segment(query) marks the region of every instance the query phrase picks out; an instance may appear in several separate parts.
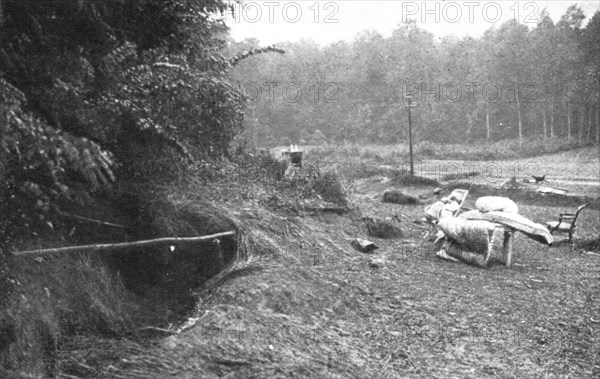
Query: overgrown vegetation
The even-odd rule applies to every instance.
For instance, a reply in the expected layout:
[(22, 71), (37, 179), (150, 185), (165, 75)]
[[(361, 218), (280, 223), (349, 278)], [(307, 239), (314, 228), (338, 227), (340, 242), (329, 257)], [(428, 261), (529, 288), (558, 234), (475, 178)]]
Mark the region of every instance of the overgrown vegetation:
[[(9, 251), (77, 243), (119, 242), (137, 238), (151, 238), (158, 234), (192, 235), (223, 226), (212, 219), (199, 227), (198, 217), (211, 214), (206, 206), (186, 204), (184, 210), (156, 186), (181, 182), (205, 163), (210, 165), (228, 155), (231, 141), (241, 129), (245, 99), (237, 84), (225, 76), (232, 63), (220, 53), (225, 44), (226, 28), (220, 16), (229, 6), (223, 0), (195, 1), (22, 1), (0, 0), (0, 215), (0, 305), (0, 334), (2, 338), (0, 372), (6, 369), (41, 376), (53, 376), (59, 343), (78, 334), (114, 336), (128, 334), (141, 322), (133, 316), (145, 310), (151, 324), (181, 316), (181, 307), (190, 307), (179, 295), (224, 267), (212, 261), (196, 262), (189, 267), (210, 267), (191, 282), (166, 283), (164, 277), (194, 275), (164, 261), (164, 251), (142, 251), (104, 256), (11, 257)], [(173, 302), (157, 306), (166, 297), (149, 288), (170, 288)], [(180, 265), (195, 255), (182, 248)], [(216, 247), (207, 247), (207, 256), (212, 257)], [(232, 58), (238, 62), (253, 53)], [(236, 248), (224, 244), (223, 249), (230, 252)]]
[(133, 317), (139, 305), (114, 274), (99, 260), (83, 253), (72, 256), (65, 256), (27, 257), (11, 260), (11, 264), (4, 266), (11, 271), (1, 278), (4, 292), (0, 298), (0, 334), (3, 338), (0, 348), (0, 373), (3, 369), (29, 373), (48, 377), (54, 375), (58, 362), (58, 347), (74, 335), (98, 334), (112, 337), (129, 333), (134, 323)]
[(219, 53), (225, 42), (222, 37), (227, 29), (217, 16), (228, 8), (226, 2), (220, 0), (202, 1), (127, 1), (74, 2), (70, 1), (25, 2), (4, 0), (0, 2), (0, 71), (2, 134), (0, 165), (2, 169), (1, 212), (8, 216), (2, 220), (2, 235), (12, 237), (45, 227), (51, 229), (60, 221), (56, 216), (62, 201), (69, 201), (80, 191), (90, 193), (120, 180), (168, 180), (181, 168), (193, 161), (226, 154), (230, 142), (241, 127), (244, 98), (237, 84), (224, 77), (230, 62)]

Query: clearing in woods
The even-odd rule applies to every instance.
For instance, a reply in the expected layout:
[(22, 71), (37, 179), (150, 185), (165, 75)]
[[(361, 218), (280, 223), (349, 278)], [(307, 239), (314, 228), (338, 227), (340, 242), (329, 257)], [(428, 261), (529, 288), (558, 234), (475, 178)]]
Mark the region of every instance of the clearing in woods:
[[(240, 225), (266, 244), (263, 254), (235, 264), (231, 271), (197, 290), (199, 302), (191, 318), (196, 324), (180, 334), (143, 341), (97, 340), (93, 347), (78, 343), (63, 350), (62, 373), (72, 373), (86, 369), (86, 377), (193, 378), (231, 377), (308, 378), (581, 378), (600, 377), (600, 251), (580, 248), (584, 242), (597, 238), (600, 232), (597, 186), (589, 208), (581, 214), (576, 244), (559, 243), (552, 247), (543, 246), (517, 233), (515, 240), (515, 262), (512, 268), (496, 265), (486, 269), (437, 259), (433, 243), (422, 239), (428, 227), (418, 222), (424, 205), (400, 205), (381, 203), (381, 193), (393, 188), (422, 197), (425, 205), (449, 193), (451, 187), (469, 186), (469, 181), (445, 186), (439, 195), (432, 195), (433, 186), (417, 185), (408, 187), (378, 176), (354, 180), (351, 198), (355, 209), (348, 214), (292, 212), (273, 199), (274, 190), (262, 183), (248, 185), (243, 196), (220, 196), (224, 193), (242, 191), (230, 185), (205, 190), (207, 196), (219, 192), (218, 206), (232, 210)], [(593, 150), (578, 151), (531, 159), (548, 177), (549, 185), (557, 177), (578, 176), (598, 180), (598, 155)], [(581, 199), (544, 197), (490, 187), (488, 192), (512, 197), (518, 204), (522, 215), (540, 223), (555, 219), (560, 211), (575, 208)], [(382, 239), (367, 236), (364, 217), (386, 219), (403, 230), (404, 238)], [(369, 239), (381, 247), (370, 255), (354, 250), (348, 241), (357, 237)], [(470, 194), (465, 205), (472, 208), (477, 197), (487, 194), (487, 187), (479, 187)]]

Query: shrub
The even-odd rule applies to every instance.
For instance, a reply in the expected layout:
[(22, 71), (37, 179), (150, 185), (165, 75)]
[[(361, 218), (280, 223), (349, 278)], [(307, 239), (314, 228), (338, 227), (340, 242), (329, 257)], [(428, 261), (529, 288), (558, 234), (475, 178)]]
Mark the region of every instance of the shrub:
[(305, 164), (302, 168), (289, 166), (283, 183), (285, 187), (291, 189), (304, 198), (310, 198), (316, 195), (320, 196), (324, 200), (344, 208), (350, 208), (349, 194), (351, 193), (351, 188), (348, 184), (338, 168), (322, 164), (317, 163), (313, 164)]
[[(110, 186), (115, 179), (113, 172), (114, 158), (112, 154), (102, 148), (96, 143), (84, 137), (76, 137), (69, 133), (58, 129), (22, 109), (24, 94), (0, 76), (0, 85), (5, 90), (0, 93), (0, 110), (4, 105), (4, 114), (0, 114), (0, 118), (8, 121), (1, 126), (0, 161), (2, 180), (0, 184), (0, 211), (3, 215), (0, 225), (0, 233), (3, 237), (0, 243), (8, 245), (14, 236), (22, 236), (36, 230), (52, 230), (57, 223), (56, 210), (59, 203), (70, 198), (78, 191), (93, 191)], [(5, 104), (12, 104), (9, 111)]]
[(345, 207), (349, 207), (348, 193), (349, 195), (349, 188), (345, 185), (344, 180), (341, 175), (337, 170), (330, 168), (324, 170), (317, 167), (313, 169), (315, 173), (310, 183), (311, 188), (325, 200), (340, 206)]

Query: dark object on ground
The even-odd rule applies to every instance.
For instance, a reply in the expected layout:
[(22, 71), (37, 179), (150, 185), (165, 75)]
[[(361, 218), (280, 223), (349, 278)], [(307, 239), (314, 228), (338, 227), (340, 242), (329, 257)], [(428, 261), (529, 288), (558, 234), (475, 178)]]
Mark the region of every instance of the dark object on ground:
[(585, 204), (578, 207), (575, 213), (560, 213), (558, 221), (552, 221), (546, 222), (546, 226), (552, 235), (555, 232), (561, 233), (568, 234), (568, 241), (571, 241), (576, 230), (576, 222), (580, 212), (585, 208), (586, 208), (588, 204)]
[(544, 182), (545, 180), (546, 175), (541, 176), (537, 176), (533, 175), (532, 176), (536, 183)]
[(400, 228), (389, 222), (381, 220), (374, 220), (370, 218), (366, 218), (366, 224), (367, 234), (372, 237), (380, 238), (384, 239), (399, 238), (404, 238), (404, 233)]
[(600, 237), (594, 239), (586, 241), (581, 243), (578, 247), (579, 250), (594, 251), (600, 251)]
[(419, 199), (411, 195), (408, 195), (396, 190), (386, 191), (383, 195), (383, 202), (386, 203), (405, 204), (412, 205), (416, 205), (420, 204)]
[(290, 158), (290, 163), (295, 166), (302, 167), (302, 159), (303, 153), (302, 151), (298, 151), (296, 146), (292, 149), (295, 149), (291, 151), (292, 147), (291, 145), (290, 150), (284, 151), (282, 151), (282, 155), (288, 155)]
[(364, 253), (370, 253), (379, 248), (379, 247), (370, 241), (359, 238), (357, 238), (351, 241), (351, 245), (357, 250)]
[(303, 152), (299, 151), (294, 151), (296, 152), (290, 152), (290, 156), (291, 164), (300, 167), (302, 167), (302, 160)]

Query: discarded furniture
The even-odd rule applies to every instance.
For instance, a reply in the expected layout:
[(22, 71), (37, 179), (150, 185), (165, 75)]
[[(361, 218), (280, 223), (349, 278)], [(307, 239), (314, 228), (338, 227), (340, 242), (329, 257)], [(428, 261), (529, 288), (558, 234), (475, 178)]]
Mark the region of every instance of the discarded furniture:
[(568, 234), (568, 241), (571, 241), (576, 230), (576, 222), (579, 215), (582, 210), (587, 207), (587, 203), (578, 207), (575, 213), (560, 213), (558, 221), (550, 221), (546, 223), (546, 226), (552, 235), (555, 232), (559, 233)]
[[(449, 235), (444, 235), (445, 241), (441, 248), (435, 255), (441, 258), (453, 261), (461, 261), (483, 267), (487, 267), (489, 262), (493, 259), (503, 263), (509, 268), (512, 264), (512, 258), (514, 235), (515, 230), (510, 227), (487, 221), (481, 220), (471, 220), (473, 221), (461, 223), (461, 227)], [(444, 231), (448, 232), (449, 230), (447, 225), (443, 225)]]
[(458, 206), (456, 208), (451, 214), (455, 217), (459, 214), (462, 207), (467, 197), (469, 191), (464, 189), (454, 189), (451, 193), (447, 198), (444, 198), (441, 200), (447, 203), (452, 201), (456, 202)]
[(469, 191), (464, 189), (454, 189), (450, 195), (443, 198), (441, 200), (430, 205), (425, 208), (426, 216), (424, 220), (430, 224), (430, 228), (424, 235), (423, 239), (427, 239), (430, 235), (434, 234), (436, 244), (444, 238), (443, 232), (437, 227), (437, 223), (439, 220), (442, 209), (450, 212), (453, 217), (457, 217), (467, 197)]
[(553, 237), (543, 225), (537, 224), (522, 216), (515, 213), (496, 211), (482, 212), (475, 210), (463, 213), (457, 217), (453, 216), (454, 208), (447, 205), (439, 212), (439, 220), (436, 226), (443, 232), (445, 242), (438, 256), (442, 257), (449, 256), (468, 263), (472, 263), (485, 268), (492, 259), (503, 262), (506, 266), (511, 267), (512, 257), (514, 235), (517, 231), (538, 242), (548, 245), (553, 244)]

